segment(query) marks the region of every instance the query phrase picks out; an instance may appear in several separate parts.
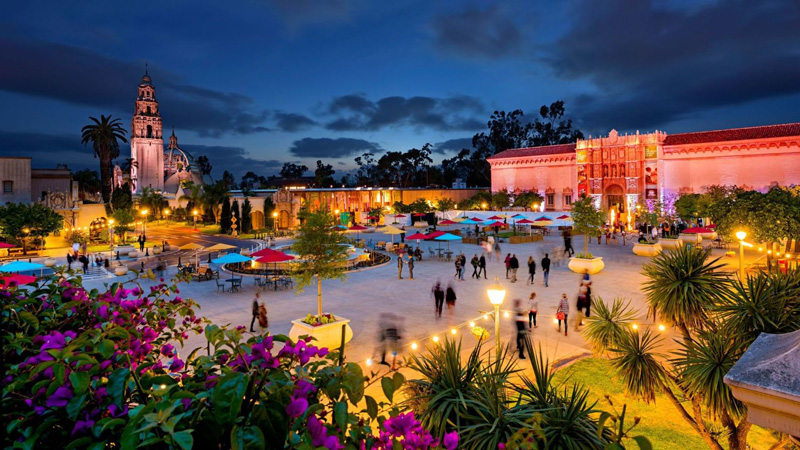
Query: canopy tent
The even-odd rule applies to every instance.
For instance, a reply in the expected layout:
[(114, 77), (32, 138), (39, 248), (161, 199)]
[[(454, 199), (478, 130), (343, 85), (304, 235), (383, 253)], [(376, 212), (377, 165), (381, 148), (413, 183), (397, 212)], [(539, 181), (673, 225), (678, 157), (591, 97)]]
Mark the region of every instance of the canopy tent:
[(199, 250), (205, 249), (205, 247), (199, 244), (192, 242), (179, 246), (179, 250), (195, 250), (195, 254), (196, 264), (199, 268), (199, 261), (198, 254)]
[(45, 266), (41, 264), (22, 261), (19, 260), (0, 266), (0, 272), (12, 273), (36, 270), (41, 269)]
[(13, 285), (20, 286), (33, 283), (37, 280), (37, 276), (14, 274), (0, 277), (0, 286), (4, 286), (7, 287)]

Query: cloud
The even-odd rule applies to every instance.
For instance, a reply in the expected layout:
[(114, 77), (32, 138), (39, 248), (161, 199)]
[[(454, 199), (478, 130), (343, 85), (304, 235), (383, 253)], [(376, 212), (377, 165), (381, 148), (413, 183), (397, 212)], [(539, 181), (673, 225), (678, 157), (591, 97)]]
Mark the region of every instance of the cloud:
[(204, 155), (208, 157), (213, 169), (213, 175), (215, 179), (220, 178), (222, 173), (227, 170), (233, 174), (238, 179), (246, 173), (251, 171), (261, 176), (267, 176), (277, 174), (282, 166), (284, 161), (272, 160), (264, 160), (252, 157), (248, 151), (241, 147), (233, 146), (224, 146), (193, 144), (181, 144), (181, 148), (187, 151), (196, 158)]
[(351, 94), (335, 98), (328, 104), (327, 112), (337, 117), (325, 124), (326, 128), (337, 131), (376, 131), (387, 127), (410, 126), (445, 131), (461, 130), (475, 131), (483, 127), (483, 122), (474, 116), (485, 112), (482, 102), (474, 97), (462, 95), (439, 98), (421, 96), (407, 97), (395, 96), (382, 98), (376, 101), (371, 101), (362, 94)]
[(460, 138), (452, 139), (442, 142), (434, 144), (433, 149), (433, 153), (438, 153), (442, 154), (455, 152), (456, 153), (465, 148), (469, 149), (473, 149), (472, 142), (472, 137), (468, 138)]
[(287, 113), (278, 111), (273, 114), (273, 120), (275, 120), (277, 126), (281, 131), (290, 132), (305, 130), (313, 126), (317, 125), (317, 122), (310, 118), (304, 115), (293, 113)]
[(332, 22), (340, 22), (349, 19), (356, 8), (356, 1), (350, 0), (327, 0), (323, 1), (313, 0), (267, 0), (266, 2), (283, 20), (286, 26), (291, 29), (295, 29), (306, 25), (317, 24)]
[[(7, 60), (14, 61), (14, 65), (0, 71), (0, 90), (98, 108), (100, 113), (114, 112), (124, 116), (132, 115), (137, 86), (143, 73), (143, 64), (135, 62), (118, 60), (80, 47), (0, 36), (0, 52)], [(150, 74), (156, 89), (165, 126), (171, 126), (194, 131), (201, 136), (217, 137), (227, 133), (243, 134), (270, 131), (265, 124), (270, 112), (257, 110), (252, 99), (242, 94), (218, 91), (188, 84), (179, 76), (151, 65)]]
[(523, 38), (519, 27), (498, 3), (483, 10), (475, 8), (469, 8), (459, 12), (437, 16), (433, 20), (431, 24), (435, 46), (441, 53), (448, 54), (469, 58), (496, 59), (516, 54), (522, 49)]
[[(590, 81), (594, 87), (589, 93), (576, 96), (570, 103), (580, 112), (582, 125), (628, 129), (661, 126), (672, 121), (690, 118), (703, 111), (744, 105), (757, 100), (784, 97), (800, 93), (800, 53), (796, 44), (800, 41), (800, 4), (790, 1), (749, 2), (738, 0), (702, 3), (690, 8), (664, 8), (662, 2), (631, 2), (624, 0), (586, 1), (579, 5), (571, 29), (541, 56), (560, 78)], [(800, 106), (793, 111), (800, 113)]]
[(91, 146), (85, 146), (80, 144), (80, 134), (53, 134), (26, 132), (17, 132), (0, 130), (0, 156), (23, 157), (32, 157), (32, 167), (47, 168), (53, 168), (57, 164), (66, 164), (75, 171), (83, 168), (99, 169), (99, 161), (93, 158), (93, 151)]
[(328, 138), (304, 138), (293, 142), (289, 150), (290, 153), (296, 156), (306, 158), (314, 157), (325, 158), (340, 158), (367, 152), (380, 152), (384, 150), (378, 145), (379, 144), (360, 139), (348, 138), (340, 138), (336, 139)]

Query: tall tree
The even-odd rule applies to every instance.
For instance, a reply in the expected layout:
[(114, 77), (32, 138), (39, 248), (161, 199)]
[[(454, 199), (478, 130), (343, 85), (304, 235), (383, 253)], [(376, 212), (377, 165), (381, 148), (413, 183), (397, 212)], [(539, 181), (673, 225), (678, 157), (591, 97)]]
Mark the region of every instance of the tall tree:
[(339, 279), (343, 281), (347, 278), (344, 263), (346, 259), (347, 247), (343, 245), (346, 241), (346, 237), (332, 226), (337, 219), (328, 211), (323, 210), (306, 214), (305, 219), (298, 229), (298, 233), (292, 247), (295, 253), (300, 256), (299, 262), (293, 265), (293, 270), (299, 291), (316, 281), (317, 287), (317, 315), (320, 319), (323, 314), (322, 297), (322, 279)]
[(244, 176), (243, 174), (242, 180), (240, 185), (242, 189), (252, 189), (260, 185), (260, 179), (258, 175), (251, 171), (248, 171)]
[(235, 178), (233, 174), (226, 170), (226, 171), (223, 172), (222, 180), (221, 181), (223, 186), (225, 190), (234, 189), (238, 186), (236, 186)]
[(114, 189), (112, 193), (110, 204), (113, 211), (120, 210), (128, 210), (132, 209), (133, 205), (132, 195), (130, 187), (128, 183), (124, 183), (123, 186)]
[(599, 236), (602, 231), (602, 228), (605, 222), (605, 216), (603, 212), (596, 208), (592, 198), (585, 195), (573, 203), (571, 213), (573, 221), (573, 226), (575, 233), (583, 234), (584, 248), (584, 254), (588, 253), (588, 242), (591, 237)]
[(211, 210), (215, 219), (215, 223), (219, 223), (221, 219), (220, 217), (222, 204), (229, 196), (228, 191), (223, 180), (221, 180), (214, 184), (210, 185), (204, 185), (203, 190), (203, 199), (202, 204), (204, 208)]
[(374, 154), (368, 152), (354, 159), (354, 160), (359, 167), (356, 174), (357, 179), (356, 184), (359, 185), (373, 185), (380, 182), (379, 181), (378, 171)]
[(280, 172), (280, 176), (284, 178), (299, 178), (303, 176), (305, 172), (309, 170), (307, 166), (294, 164), (295, 163), (285, 162)]
[(119, 156), (119, 142), (128, 143), (125, 137), (126, 131), (121, 125), (120, 119), (112, 119), (111, 115), (107, 116), (101, 115), (100, 121), (93, 117), (88, 117), (93, 123), (87, 125), (82, 128), (82, 144), (92, 143), (94, 156), (100, 159), (100, 175), (102, 186), (102, 197), (104, 202), (109, 202), (112, 190), (113, 170), (112, 165), (112, 161)]
[(272, 215), (275, 211), (275, 205), (273, 202), (271, 197), (267, 197), (264, 201), (264, 210), (265, 222), (268, 226), (270, 223), (272, 228), (276, 228), (275, 217)]
[(537, 146), (544, 146), (571, 143), (583, 138), (583, 133), (577, 129), (573, 129), (572, 119), (562, 120), (565, 114), (564, 101), (560, 100), (552, 103), (550, 106), (544, 105), (540, 108), (540, 118), (535, 119), (529, 131), (529, 140), (528, 145)]
[(64, 218), (55, 211), (40, 203), (25, 204), (21, 203), (10, 203), (0, 207), (0, 234), (22, 243), (23, 253), (27, 251), (27, 239), (31, 237), (43, 239), (47, 236), (63, 229)]
[(231, 205), (229, 197), (225, 197), (222, 203), (221, 211), (220, 216), (220, 232), (224, 234), (229, 232), (231, 228)]
[(77, 181), (79, 186), (79, 191), (81, 195), (81, 198), (85, 198), (89, 194), (93, 195), (102, 190), (102, 184), (97, 171), (88, 169), (84, 169), (73, 173), (73, 180)]
[(148, 209), (152, 217), (160, 216), (163, 210), (168, 204), (168, 203), (162, 194), (149, 187), (143, 187), (140, 195), (139, 196), (139, 204), (142, 209)]
[(195, 162), (203, 175), (210, 175), (213, 168), (210, 162), (208, 156), (202, 155), (195, 159)]
[(179, 199), (179, 201), (187, 201), (186, 209), (188, 213), (187, 216), (192, 216), (192, 211), (196, 208), (202, 211), (203, 205), (203, 186), (190, 182), (185, 185), (184, 194)]
[(321, 160), (317, 160), (316, 164), (315, 177), (315, 183), (317, 187), (321, 187), (330, 186), (335, 183), (333, 176), (335, 174), (335, 170), (333, 169), (332, 165), (328, 164), (327, 165), (323, 164)]
[(252, 229), (252, 206), (249, 200), (246, 196), (242, 205), (241, 216), (241, 229), (242, 233), (249, 233)]

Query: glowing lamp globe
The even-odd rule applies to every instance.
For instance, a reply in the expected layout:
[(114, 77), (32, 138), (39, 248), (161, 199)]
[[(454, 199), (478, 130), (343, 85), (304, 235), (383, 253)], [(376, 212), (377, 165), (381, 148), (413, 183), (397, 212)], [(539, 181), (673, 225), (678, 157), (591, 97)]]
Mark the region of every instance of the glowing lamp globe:
[(735, 234), (738, 240), (742, 241), (746, 238), (747, 234), (745, 231), (739, 231), (735, 233)]
[(506, 290), (499, 284), (497, 276), (495, 277), (494, 284), (488, 288), (487, 292), (490, 300), (490, 303), (494, 305), (502, 305), (506, 292)]

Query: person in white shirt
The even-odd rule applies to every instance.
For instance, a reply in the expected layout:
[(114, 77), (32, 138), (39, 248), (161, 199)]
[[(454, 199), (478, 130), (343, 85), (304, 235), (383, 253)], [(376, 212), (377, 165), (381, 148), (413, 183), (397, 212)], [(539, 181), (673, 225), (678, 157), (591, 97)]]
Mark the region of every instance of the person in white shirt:
[(529, 298), (529, 311), (528, 316), (529, 324), (529, 328), (535, 328), (537, 327), (536, 323), (536, 319), (538, 311), (538, 301), (536, 298), (536, 293), (532, 292)]

